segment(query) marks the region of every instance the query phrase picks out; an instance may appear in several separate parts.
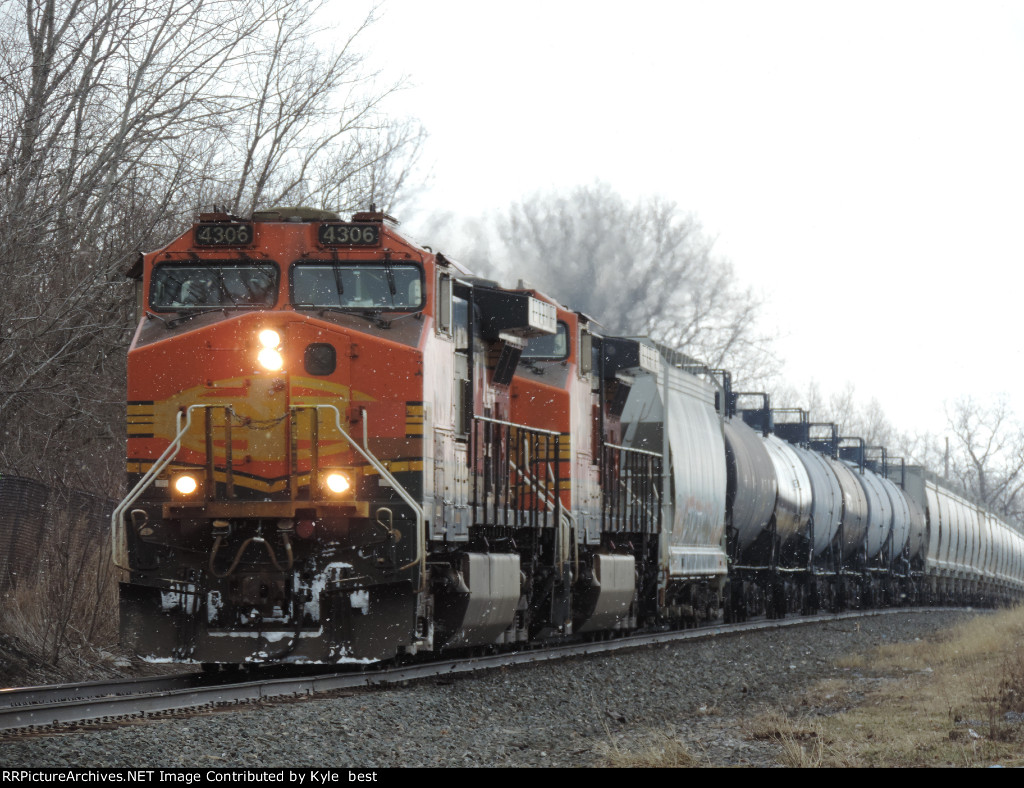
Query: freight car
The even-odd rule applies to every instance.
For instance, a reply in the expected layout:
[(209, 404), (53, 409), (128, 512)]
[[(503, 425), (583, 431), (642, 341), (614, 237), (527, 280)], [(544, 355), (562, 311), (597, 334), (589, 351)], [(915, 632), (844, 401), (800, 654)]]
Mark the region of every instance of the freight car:
[(391, 218), (372, 209), (344, 221), (330, 212), (282, 207), (241, 218), (218, 212), (200, 215), (192, 229), (135, 265), (140, 317), (128, 358), (128, 494), (111, 517), (115, 562), (124, 572), (120, 590), (121, 639), (148, 660), (225, 664), (374, 662), (405, 654), (518, 643), (792, 610), (941, 600), (1002, 602), (1024, 590), (1024, 537), (919, 469), (897, 468), (887, 457), (798, 416), (773, 412), (767, 399), (732, 392), (729, 375), (641, 339), (608, 336), (594, 320), (529, 287), (504, 288), (401, 236)]

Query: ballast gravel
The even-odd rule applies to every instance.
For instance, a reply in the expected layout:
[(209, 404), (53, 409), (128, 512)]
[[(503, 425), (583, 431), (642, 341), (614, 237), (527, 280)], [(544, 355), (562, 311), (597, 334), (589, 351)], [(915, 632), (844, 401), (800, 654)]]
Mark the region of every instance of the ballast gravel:
[(413, 683), (407, 686), (245, 706), (192, 716), (139, 720), (98, 729), (13, 738), (0, 742), (0, 762), (6, 767), (235, 767), (258, 768), (289, 767), (573, 767), (602, 765), (609, 750), (631, 751), (677, 739), (705, 765), (775, 765), (780, 745), (744, 736), (743, 723), (770, 709), (786, 709), (799, 702), (799, 692), (820, 679), (851, 674), (832, 663), (843, 655), (862, 654), (883, 643), (923, 638), (962, 619), (968, 613), (902, 612), (701, 640)]

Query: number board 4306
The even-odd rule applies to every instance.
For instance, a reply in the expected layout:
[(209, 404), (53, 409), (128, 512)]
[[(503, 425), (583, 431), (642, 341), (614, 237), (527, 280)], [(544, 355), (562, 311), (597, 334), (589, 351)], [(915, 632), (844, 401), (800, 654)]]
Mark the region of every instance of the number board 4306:
[(199, 223), (194, 230), (194, 242), (196, 246), (245, 246), (252, 243), (254, 236), (252, 224), (246, 223), (228, 224), (222, 223)]
[(319, 225), (318, 232), (318, 239), (320, 244), (326, 246), (377, 246), (380, 242), (380, 228), (374, 225), (362, 225), (343, 223), (324, 223)]

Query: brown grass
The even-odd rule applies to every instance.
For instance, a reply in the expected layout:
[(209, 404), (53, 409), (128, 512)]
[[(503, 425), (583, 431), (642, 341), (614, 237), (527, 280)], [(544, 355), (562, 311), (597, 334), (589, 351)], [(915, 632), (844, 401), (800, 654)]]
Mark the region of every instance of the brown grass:
[[(0, 632), (24, 658), (26, 664), (45, 666), (48, 678), (53, 672), (71, 679), (92, 675), (94, 669), (111, 669), (114, 658), (111, 653), (118, 641), (117, 616), (117, 583), (109, 552), (109, 536), (97, 537), (84, 520), (65, 515), (59, 515), (49, 522), (35, 574), (19, 578), (18, 585), (8, 590), (0, 601)], [(7, 681), (32, 677), (1, 675)]]
[(655, 736), (658, 740), (635, 747), (623, 746), (614, 741), (601, 747), (599, 754), (601, 761), (599, 765), (614, 768), (668, 768), (695, 767), (707, 765), (691, 753), (682, 742), (663, 736)]
[(743, 723), (743, 731), (748, 738), (756, 740), (776, 742), (782, 751), (779, 760), (783, 765), (796, 768), (817, 767), (823, 764), (827, 747), (822, 732), (814, 725), (804, 720), (794, 719), (782, 713), (769, 710)]
[(794, 716), (769, 711), (749, 723), (745, 731), (750, 739), (771, 739), (780, 745), (779, 761), (788, 766), (840, 766), (869, 767), (1023, 765), (1024, 723), (1017, 718), (1024, 708), (1024, 607), (992, 614), (981, 615), (927, 639), (908, 643), (884, 645), (866, 654), (852, 655), (836, 661), (836, 666), (850, 670), (848, 679), (822, 681), (808, 689), (799, 703), (806, 711)]

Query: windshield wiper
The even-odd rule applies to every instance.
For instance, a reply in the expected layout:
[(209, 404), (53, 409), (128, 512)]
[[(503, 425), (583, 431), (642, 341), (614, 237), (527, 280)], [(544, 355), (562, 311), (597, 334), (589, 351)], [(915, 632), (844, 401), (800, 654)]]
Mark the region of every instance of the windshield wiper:
[(419, 319), (423, 313), (422, 309), (413, 312), (409, 312), (388, 320), (381, 318), (383, 312), (401, 311), (377, 308), (344, 307), (325, 305), (319, 305), (309, 302), (295, 302), (290, 305), (297, 309), (317, 310), (321, 316), (328, 312), (359, 317), (367, 320), (382, 329), (390, 328), (393, 323), (399, 320), (411, 317)]
[(313, 308), (319, 309), (321, 316), (328, 312), (355, 316), (363, 318), (367, 320), (377, 327), (384, 329), (390, 328), (390, 321), (386, 321), (380, 318), (381, 310), (373, 309), (365, 309), (349, 308), (329, 306), (322, 306), (316, 307), (309, 305)]
[(419, 310), (420, 311), (406, 313), (387, 321), (389, 325), (399, 320), (407, 318), (412, 317), (419, 319), (422, 317), (423, 311)]
[(339, 303), (342, 301), (342, 297), (344, 290), (342, 279), (340, 266), (338, 262), (336, 261), (333, 266), (333, 270)]
[(219, 293), (221, 296), (221, 301), (225, 295), (232, 302), (233, 306), (237, 308), (242, 306), (236, 299), (227, 287), (224, 280), (223, 271), (218, 271), (217, 274)]
[(190, 311), (192, 312), (178, 312), (176, 317), (165, 321), (165, 325), (169, 328), (174, 328), (202, 314), (206, 314), (222, 309), (219, 307), (209, 309)]
[(541, 375), (545, 374), (545, 370), (549, 367), (559, 364), (565, 365), (566, 359), (548, 358), (524, 358), (520, 357), (519, 366), (525, 366), (535, 373)]

